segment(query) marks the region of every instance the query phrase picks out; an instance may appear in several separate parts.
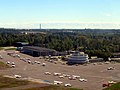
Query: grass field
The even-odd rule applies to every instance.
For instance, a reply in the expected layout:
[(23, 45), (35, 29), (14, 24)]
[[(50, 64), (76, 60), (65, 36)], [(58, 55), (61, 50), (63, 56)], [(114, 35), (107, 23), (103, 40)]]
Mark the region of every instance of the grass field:
[(0, 50), (3, 50), (5, 48), (0, 47)]
[(114, 84), (111, 86), (107, 88), (103, 89), (104, 90), (120, 90), (120, 82), (115, 84)]
[(0, 50), (16, 50), (16, 47), (15, 47), (9, 46), (11, 47), (0, 47)]
[[(11, 78), (0, 76), (0, 89), (6, 88), (10, 88), (15, 87), (26, 85), (30, 85), (32, 82), (27, 81), (23, 80), (19, 80)], [(83, 90), (81, 89), (69, 88), (61, 86), (57, 86), (52, 85), (43, 87), (29, 88), (28, 86), (28, 89), (19, 89), (22, 90)]]
[(5, 69), (10, 67), (6, 64), (2, 62), (0, 62), (0, 69)]
[(51, 85), (52, 86), (40, 87), (36, 88), (24, 89), (25, 90), (84, 90), (82, 89), (69, 88), (61, 86), (57, 86)]
[(7, 78), (7, 77), (0, 76), (0, 89), (5, 88), (18, 87), (16, 86), (28, 85), (30, 83), (27, 81), (14, 79), (12, 78)]
[(4, 49), (7, 50), (16, 50), (16, 48), (7, 48), (9, 49)]

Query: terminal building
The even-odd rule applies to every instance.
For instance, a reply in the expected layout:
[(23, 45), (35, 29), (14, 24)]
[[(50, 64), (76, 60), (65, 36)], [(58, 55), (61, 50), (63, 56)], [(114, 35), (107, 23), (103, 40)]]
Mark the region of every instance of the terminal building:
[(84, 54), (84, 52), (75, 52), (70, 56), (68, 58), (68, 64), (83, 64), (89, 62), (89, 59), (87, 58), (89, 58), (87, 54)]
[(23, 46), (23, 48), (22, 52), (33, 56), (35, 57), (44, 56), (56, 56), (57, 55), (57, 51), (53, 50), (54, 49), (49, 49), (35, 46)]

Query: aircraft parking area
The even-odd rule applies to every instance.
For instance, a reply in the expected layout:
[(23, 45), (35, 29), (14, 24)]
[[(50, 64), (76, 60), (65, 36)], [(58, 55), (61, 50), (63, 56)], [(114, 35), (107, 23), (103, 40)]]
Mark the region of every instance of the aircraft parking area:
[[(1, 51), (0, 54), (3, 58), (4, 59), (0, 59), (0, 61), (7, 63), (8, 61), (11, 62), (7, 64), (12, 68), (10, 68), (6, 70), (1, 70), (0, 73), (1, 74), (13, 76), (15, 75), (19, 75), (23, 78), (32, 78), (55, 84), (59, 84), (66, 85), (78, 88), (82, 88), (84, 90), (102, 90), (102, 84), (108, 81), (113, 81), (120, 82), (120, 63), (101, 63), (93, 64), (93, 63), (86, 65), (77, 65), (79, 66), (74, 65), (70, 66), (71, 65), (63, 65), (62, 63), (58, 62), (57, 63), (49, 62), (48, 61), (44, 59), (40, 59), (39, 57), (34, 57), (24, 54), (17, 52), (15, 54), (13, 52), (16, 52), (14, 51)], [(15, 64), (15, 67), (12, 67), (12, 63)], [(10, 54), (12, 55), (8, 55), (9, 52)]]

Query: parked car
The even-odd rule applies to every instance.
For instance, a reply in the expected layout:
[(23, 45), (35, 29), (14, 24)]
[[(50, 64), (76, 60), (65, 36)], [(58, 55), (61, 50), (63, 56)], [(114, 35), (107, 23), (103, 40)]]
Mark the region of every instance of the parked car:
[(69, 87), (73, 86), (69, 83), (68, 83), (64, 85), (65, 87)]
[(14, 75), (15, 78), (21, 78), (21, 75)]
[(114, 70), (116, 68), (112, 67), (108, 67), (107, 70)]

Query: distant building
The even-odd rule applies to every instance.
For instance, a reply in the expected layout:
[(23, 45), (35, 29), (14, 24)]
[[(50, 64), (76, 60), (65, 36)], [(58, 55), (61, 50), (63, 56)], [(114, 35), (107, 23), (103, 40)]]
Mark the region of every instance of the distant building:
[(91, 56), (91, 59), (97, 59), (99, 57), (95, 56)]
[(100, 62), (104, 62), (104, 59), (102, 58), (93, 58), (88, 60), (90, 61), (88, 62), (93, 63)]
[(57, 51), (53, 50), (54, 49), (49, 49), (35, 46), (24, 46), (23, 48), (23, 52), (30, 55), (37, 57), (42, 56), (53, 56), (57, 55)]
[(113, 53), (113, 57), (116, 58), (120, 58), (120, 53)]
[(87, 54), (84, 54), (84, 52), (75, 52), (70, 56), (68, 58), (68, 64), (83, 64), (89, 62), (88, 58), (89, 58)]
[(23, 46), (28, 46), (30, 44), (26, 42), (17, 42), (13, 45), (18, 48), (16, 49), (18, 50), (22, 50), (23, 48)]

